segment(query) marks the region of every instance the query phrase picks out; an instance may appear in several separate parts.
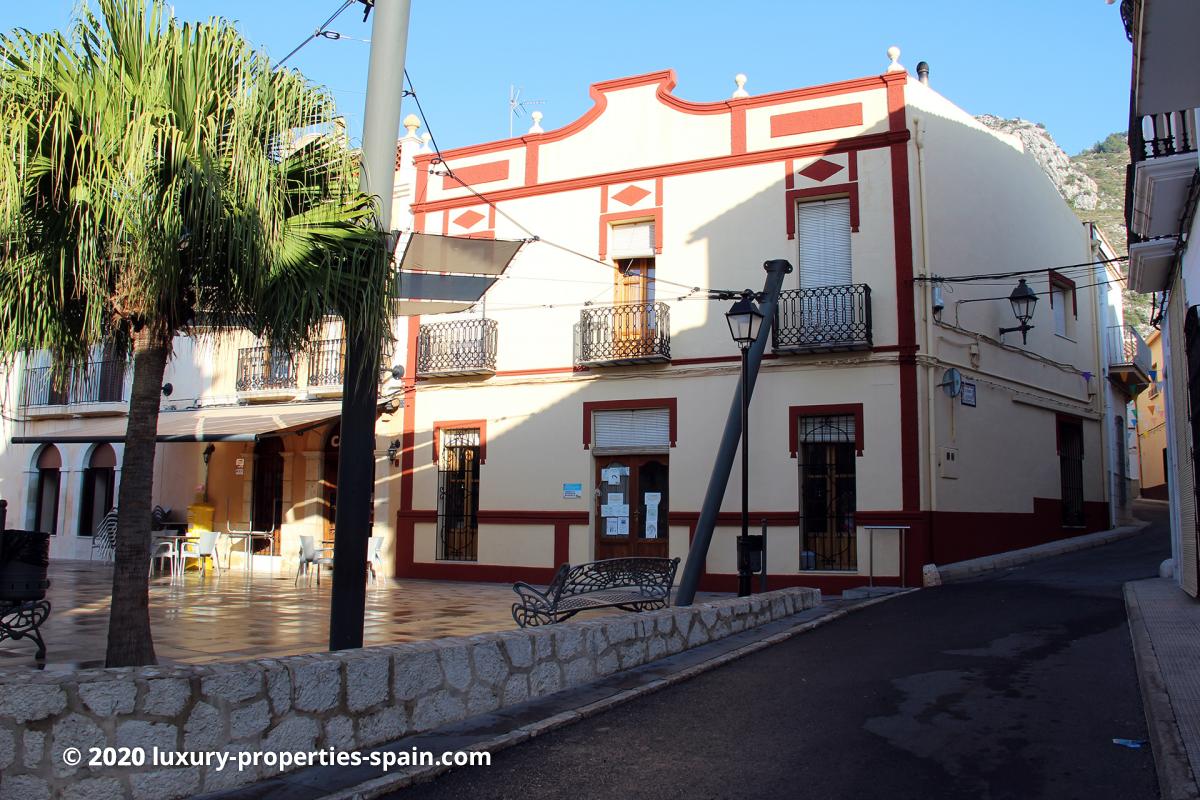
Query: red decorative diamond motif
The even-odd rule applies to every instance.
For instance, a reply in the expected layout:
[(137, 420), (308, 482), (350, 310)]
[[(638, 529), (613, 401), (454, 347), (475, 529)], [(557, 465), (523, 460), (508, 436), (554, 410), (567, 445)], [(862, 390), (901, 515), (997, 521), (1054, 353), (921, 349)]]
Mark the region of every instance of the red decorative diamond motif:
[(799, 171), (801, 175), (818, 182), (822, 182), (843, 169), (842, 166), (823, 159), (818, 160)]
[(612, 198), (628, 206), (632, 206), (640, 201), (650, 194), (648, 190), (634, 185), (630, 185), (613, 195)]
[(468, 229), (474, 226), (484, 219), (483, 215), (473, 210), (467, 210), (452, 220), (457, 226)]

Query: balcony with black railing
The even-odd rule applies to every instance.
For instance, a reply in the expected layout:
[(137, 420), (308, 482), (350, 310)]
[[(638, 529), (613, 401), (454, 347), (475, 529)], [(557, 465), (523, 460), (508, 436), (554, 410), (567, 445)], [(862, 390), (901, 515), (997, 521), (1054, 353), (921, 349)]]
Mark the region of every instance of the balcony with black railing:
[(328, 339), (314, 342), (308, 356), (308, 367), (307, 384), (309, 389), (334, 388), (341, 388), (344, 382), (345, 368), (345, 339)]
[(583, 309), (578, 326), (575, 362), (577, 366), (595, 367), (667, 362), (671, 359), (669, 308), (666, 303), (638, 303)]
[(498, 336), (498, 323), (494, 319), (479, 318), (455, 320), (420, 325), (417, 339), (417, 375), (423, 377), (444, 377), (494, 374), (496, 370), (496, 359)]
[(870, 287), (865, 284), (852, 284), (781, 291), (772, 333), (774, 351), (780, 353), (805, 353), (862, 350), (872, 348), (872, 332)]
[(236, 389), (239, 394), (254, 393), (285, 393), (297, 389), (297, 357), (282, 350), (263, 346), (238, 349)]
[(93, 405), (126, 402), (125, 383), (127, 363), (121, 360), (103, 360), (90, 362), (74, 369), (49, 366), (29, 368), (25, 370), (20, 404), (25, 407), (45, 407), (75, 405)]
[(1109, 327), (1106, 332), (1106, 346), (1110, 379), (1126, 390), (1132, 396), (1136, 396), (1150, 384), (1150, 374), (1152, 359), (1149, 347), (1143, 338), (1132, 325), (1118, 325)]
[(1131, 162), (1126, 169), (1125, 215), (1129, 236), (1131, 288), (1144, 292), (1159, 290), (1169, 252), (1180, 235), (1180, 223), (1193, 191), (1200, 160), (1197, 153), (1195, 110), (1186, 110), (1146, 115), (1134, 119), (1129, 134)]

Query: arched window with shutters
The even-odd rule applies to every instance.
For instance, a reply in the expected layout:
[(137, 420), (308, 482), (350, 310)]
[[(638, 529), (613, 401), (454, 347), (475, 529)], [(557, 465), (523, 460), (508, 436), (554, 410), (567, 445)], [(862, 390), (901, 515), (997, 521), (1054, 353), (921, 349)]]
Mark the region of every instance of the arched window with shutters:
[(33, 530), (56, 534), (57, 530), (62, 460), (58, 449), (53, 445), (48, 444), (40, 451), (37, 461), (35, 508)]
[(79, 536), (92, 536), (105, 515), (113, 508), (115, 488), (116, 456), (112, 446), (106, 443), (100, 443), (93, 450), (84, 471), (79, 512)]

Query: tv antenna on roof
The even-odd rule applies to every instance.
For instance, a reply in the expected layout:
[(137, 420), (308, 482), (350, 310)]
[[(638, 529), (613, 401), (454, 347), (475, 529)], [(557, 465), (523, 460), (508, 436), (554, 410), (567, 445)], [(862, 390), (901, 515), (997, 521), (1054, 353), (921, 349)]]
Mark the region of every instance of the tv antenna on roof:
[(513, 137), (513, 126), (514, 118), (520, 116), (526, 111), (526, 107), (532, 105), (542, 105), (546, 101), (538, 100), (523, 100), (519, 98), (524, 87), (517, 87), (510, 84), (509, 103), (509, 138)]

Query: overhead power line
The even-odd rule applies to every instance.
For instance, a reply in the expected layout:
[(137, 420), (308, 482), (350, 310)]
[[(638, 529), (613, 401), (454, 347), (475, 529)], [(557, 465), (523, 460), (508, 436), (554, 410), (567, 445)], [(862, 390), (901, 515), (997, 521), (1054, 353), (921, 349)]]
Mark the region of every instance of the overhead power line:
[[(327, 28), (348, 8), (359, 0), (344, 0), (334, 13), (320, 25), (304, 40), (278, 62), (276, 66), (281, 66), (304, 47), (317, 38), (323, 36)], [(369, 12), (371, 5), (367, 4), (367, 11)]]
[(1113, 258), (1060, 266), (1044, 266), (1038, 268), (976, 275), (947, 277), (937, 276), (917, 276), (912, 279), (918, 282), (956, 283), (962, 283), (983, 280), (1007, 278), (1041, 273), (1049, 271), (1062, 272), (1127, 260), (1129, 256), (1119, 256)]
[[(449, 177), (469, 192), (519, 229), (532, 241), (541, 243), (615, 271), (620, 272), (619, 266), (599, 259), (539, 235), (500, 208), (496, 202), (482, 194), (469, 184), (457, 176), (443, 157), (428, 117), (424, 111), (414, 85), (406, 69), (405, 77), (408, 82), (409, 92), (413, 98), (430, 138), (430, 144), (435, 154), (436, 162), (443, 169), (437, 173)], [(655, 283), (687, 290), (691, 293), (699, 292), (728, 294), (733, 290), (706, 290), (696, 286), (692, 286), (661, 278), (655, 277), (651, 279)]]

